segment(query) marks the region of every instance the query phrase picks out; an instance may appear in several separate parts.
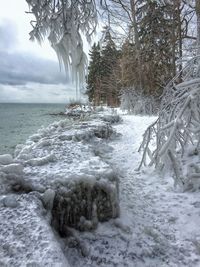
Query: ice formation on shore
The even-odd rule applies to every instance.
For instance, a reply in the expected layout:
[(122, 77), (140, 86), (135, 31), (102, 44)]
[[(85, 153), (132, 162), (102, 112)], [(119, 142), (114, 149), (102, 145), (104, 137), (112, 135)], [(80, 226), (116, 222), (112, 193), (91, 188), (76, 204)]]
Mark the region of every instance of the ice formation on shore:
[[(62, 236), (68, 236), (71, 228), (77, 229), (81, 231), (93, 229), (97, 227), (98, 222), (106, 221), (119, 215), (118, 189), (118, 179), (111, 166), (102, 159), (102, 154), (110, 150), (107, 139), (117, 136), (110, 124), (118, 120), (111, 117), (103, 119), (104, 115), (101, 119), (95, 119), (88, 121), (79, 121), (70, 126), (68, 120), (53, 123), (49, 127), (40, 129), (37, 133), (31, 136), (24, 145), (17, 145), (14, 159), (9, 155), (4, 155), (0, 156), (0, 208), (1, 212), (0, 225), (0, 238), (2, 246), (0, 253), (2, 266), (10, 265), (15, 266), (21, 266), (20, 260), (24, 264), (35, 264), (38, 266), (43, 266), (52, 262), (60, 266), (59, 264), (68, 261), (63, 259), (62, 251), (59, 244), (56, 244), (56, 239), (49, 224)], [(16, 229), (13, 232), (11, 228)], [(67, 266), (66, 262), (63, 266)]]

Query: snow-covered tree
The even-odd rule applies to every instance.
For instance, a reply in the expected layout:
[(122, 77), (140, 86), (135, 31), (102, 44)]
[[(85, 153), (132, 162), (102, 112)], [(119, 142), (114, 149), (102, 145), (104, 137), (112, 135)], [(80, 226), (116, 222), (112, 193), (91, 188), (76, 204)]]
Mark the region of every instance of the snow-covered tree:
[(148, 115), (157, 114), (158, 112), (159, 102), (152, 96), (145, 96), (142, 92), (137, 89), (136, 89), (132, 87), (128, 88), (123, 88), (120, 95), (121, 109), (127, 111), (129, 113), (137, 115), (137, 114)]
[[(143, 141), (139, 150), (143, 150), (143, 155), (139, 169), (144, 164), (154, 165), (159, 169), (164, 169), (169, 163), (174, 172), (175, 183), (187, 189), (189, 185), (196, 186), (197, 182), (197, 178), (200, 178), (200, 163), (199, 159), (200, 149), (200, 54), (198, 54), (188, 62), (182, 71), (182, 81), (179, 80), (180, 72), (175, 76), (166, 87), (162, 97), (162, 101), (158, 118), (153, 124), (149, 126), (144, 134)], [(197, 33), (200, 31), (200, 24), (197, 23)], [(196, 12), (200, 12), (198, 8), (199, 1), (197, 1)], [(197, 42), (197, 47), (199, 47), (200, 43)], [(197, 21), (198, 23), (198, 13), (197, 15)]]
[(87, 85), (87, 89), (86, 93), (88, 97), (90, 102), (92, 102), (97, 105), (100, 103), (101, 79), (101, 58), (100, 47), (99, 42), (97, 45), (95, 42), (89, 54), (90, 56), (90, 60), (88, 68)]

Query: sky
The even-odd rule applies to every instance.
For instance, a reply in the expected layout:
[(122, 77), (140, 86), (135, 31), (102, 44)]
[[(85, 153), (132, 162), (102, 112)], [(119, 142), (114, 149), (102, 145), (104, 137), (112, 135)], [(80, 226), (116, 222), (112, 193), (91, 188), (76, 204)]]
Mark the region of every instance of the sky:
[(9, 103), (13, 102), (22, 103), (65, 103), (75, 98), (75, 86), (68, 81), (64, 72), (60, 70), (56, 54), (47, 41), (41, 46), (36, 42), (29, 41), (29, 33), (31, 29), (30, 21), (32, 16), (24, 12), (28, 10), (28, 6), (25, 0), (0, 0), (1, 5), (0, 14), (0, 103)]

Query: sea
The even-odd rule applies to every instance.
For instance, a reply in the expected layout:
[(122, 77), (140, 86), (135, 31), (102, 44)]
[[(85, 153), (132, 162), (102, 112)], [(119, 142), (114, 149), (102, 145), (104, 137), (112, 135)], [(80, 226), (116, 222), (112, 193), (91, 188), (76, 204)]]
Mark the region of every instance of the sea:
[(43, 126), (45, 127), (54, 122), (63, 119), (63, 115), (53, 115), (58, 114), (65, 111), (65, 104), (30, 104), (0, 103), (0, 155), (10, 153), (8, 154), (13, 154), (15, 149), (16, 145), (20, 143), (23, 144), (29, 136), (35, 133)]

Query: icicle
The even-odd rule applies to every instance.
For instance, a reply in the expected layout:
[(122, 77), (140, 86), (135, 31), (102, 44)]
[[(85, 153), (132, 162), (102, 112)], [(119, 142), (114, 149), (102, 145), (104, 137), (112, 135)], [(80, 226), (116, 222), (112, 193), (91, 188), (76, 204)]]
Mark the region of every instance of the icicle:
[(48, 4), (44, 4), (44, 0), (26, 0), (29, 5), (31, 13), (35, 16), (36, 22), (31, 24), (33, 29), (30, 33), (30, 39), (32, 40), (36, 39), (40, 44), (47, 37), (52, 47), (55, 51), (58, 57), (60, 67), (63, 66), (68, 77), (72, 78), (72, 81), (76, 81), (78, 88), (83, 83), (86, 73), (87, 59), (83, 49), (83, 45), (81, 33), (86, 37), (87, 41), (91, 41), (91, 36), (95, 31), (97, 24), (97, 16), (96, 5), (94, 1), (86, 2), (78, 2), (75, 0), (52, 0), (48, 1)]

